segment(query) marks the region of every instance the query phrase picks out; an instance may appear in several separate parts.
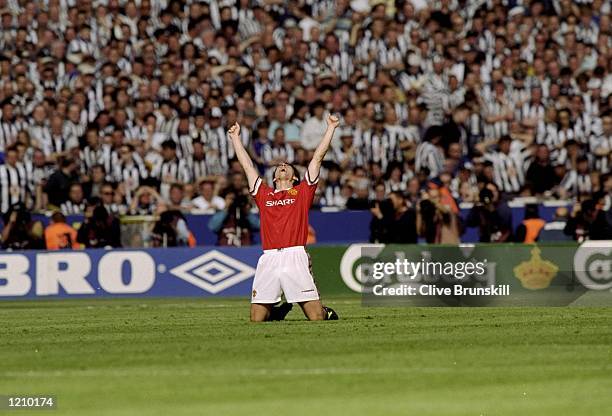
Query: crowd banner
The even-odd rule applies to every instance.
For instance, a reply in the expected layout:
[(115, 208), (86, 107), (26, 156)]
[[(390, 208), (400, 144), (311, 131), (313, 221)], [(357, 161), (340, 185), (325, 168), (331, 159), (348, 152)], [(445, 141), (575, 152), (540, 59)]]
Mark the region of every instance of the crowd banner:
[[(579, 246), (575, 243), (526, 245), (522, 244), (402, 245), (358, 244), (308, 247), (313, 261), (313, 274), (322, 296), (361, 295), (365, 306), (406, 305), (464, 306), (541, 305), (557, 306), (574, 305), (612, 305), (612, 241), (589, 241)], [(198, 248), (174, 248), (0, 252), (0, 299), (94, 297), (208, 297), (214, 296), (249, 297), (257, 263), (262, 252), (261, 247), (229, 248)]]

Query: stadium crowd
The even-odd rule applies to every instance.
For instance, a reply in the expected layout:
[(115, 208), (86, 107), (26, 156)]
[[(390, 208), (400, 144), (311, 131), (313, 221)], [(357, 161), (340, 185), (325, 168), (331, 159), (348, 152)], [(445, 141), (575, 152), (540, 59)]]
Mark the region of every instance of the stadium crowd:
[[(413, 233), (433, 242), (458, 242), (464, 225), (480, 226), (482, 241), (509, 241), (516, 232), (504, 226), (507, 199), (521, 196), (573, 200), (577, 207), (568, 214), (574, 238), (601, 238), (588, 230), (608, 230), (612, 190), (612, 41), (610, 0), (398, 0), (394, 1), (340, 0), (48, 0), (44, 1), (0, 0), (0, 209), (6, 225), (16, 218), (15, 206), (29, 211), (58, 211), (65, 215), (85, 213), (110, 225), (119, 214), (166, 214), (166, 219), (176, 227), (182, 212), (221, 212), (249, 191), (226, 134), (227, 126), (239, 121), (243, 140), (263, 176), (270, 180), (273, 167), (280, 161), (292, 162), (302, 173), (325, 128), (324, 114), (331, 111), (342, 116), (341, 128), (325, 163), (314, 206), (372, 210), (372, 241), (395, 241)], [(465, 225), (457, 217), (459, 203), (475, 204)], [(399, 237), (395, 223), (406, 227)]]

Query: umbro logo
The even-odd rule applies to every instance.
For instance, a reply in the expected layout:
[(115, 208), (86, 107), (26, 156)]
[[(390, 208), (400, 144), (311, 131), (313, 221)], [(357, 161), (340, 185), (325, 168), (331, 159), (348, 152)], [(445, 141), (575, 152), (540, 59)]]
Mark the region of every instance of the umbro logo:
[(254, 268), (216, 250), (212, 250), (185, 263), (170, 270), (170, 273), (212, 294), (216, 294), (237, 284), (253, 276), (255, 272)]

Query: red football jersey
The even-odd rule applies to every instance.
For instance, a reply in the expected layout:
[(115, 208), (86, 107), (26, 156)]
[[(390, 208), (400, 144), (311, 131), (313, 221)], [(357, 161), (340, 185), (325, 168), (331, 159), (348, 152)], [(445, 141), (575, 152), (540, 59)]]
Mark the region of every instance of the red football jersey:
[(306, 179), (301, 181), (298, 185), (287, 190), (276, 190), (263, 183), (261, 178), (258, 178), (253, 191), (251, 193), (254, 197), (260, 213), (260, 226), (263, 249), (274, 249), (305, 245), (308, 237), (308, 214), (317, 186), (318, 178), (314, 183)]

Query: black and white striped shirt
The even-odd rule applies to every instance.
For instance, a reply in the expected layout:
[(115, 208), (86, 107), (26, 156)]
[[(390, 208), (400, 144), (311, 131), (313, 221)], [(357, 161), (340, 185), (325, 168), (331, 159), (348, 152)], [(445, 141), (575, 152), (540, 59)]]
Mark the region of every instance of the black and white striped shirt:
[[(592, 134), (589, 141), (589, 146), (592, 153), (595, 158), (595, 169), (603, 174), (607, 173), (611, 171), (610, 160), (610, 151), (612, 151), (612, 135), (606, 136), (602, 133), (600, 134)], [(607, 152), (601, 156), (596, 156), (595, 152), (599, 151)]]
[(148, 178), (148, 171), (139, 156), (134, 154), (132, 157), (133, 158), (131, 163), (122, 163), (118, 160), (113, 164), (112, 177), (113, 181), (123, 183), (127, 202), (130, 203), (133, 195), (137, 188), (139, 187), (142, 180)]
[(222, 126), (217, 128), (206, 128), (206, 137), (207, 141), (204, 145), (209, 149), (217, 150), (218, 154), (219, 161), (224, 169), (227, 169), (228, 165), (228, 160), (232, 157), (234, 152), (232, 147), (230, 151), (230, 147), (227, 138), (226, 133)]
[(21, 129), (20, 127), (20, 123), (15, 120), (10, 120), (0, 119), (0, 152), (6, 151), (4, 150), (16, 141), (18, 133)]
[(67, 138), (63, 135), (51, 135), (51, 137), (46, 141), (42, 143), (42, 150), (45, 156), (49, 156), (55, 153), (61, 153), (65, 152), (70, 149), (78, 146), (78, 141), (74, 138)]
[(335, 207), (344, 207), (346, 203), (346, 198), (343, 197), (341, 192), (342, 188), (340, 183), (328, 183), (325, 187), (320, 202), (322, 206)]
[(20, 203), (25, 203), (27, 194), (28, 184), (27, 172), (23, 164), (17, 163), (14, 167), (7, 164), (0, 165), (0, 212), (5, 213), (14, 205)]
[(515, 113), (515, 119), (518, 121), (522, 121), (528, 119), (536, 119), (538, 123), (539, 121), (544, 120), (545, 112), (545, 107), (541, 103), (537, 103), (527, 102), (519, 109)]
[(575, 170), (569, 170), (566, 174), (562, 180), (560, 186), (570, 193), (572, 196), (589, 195), (592, 193), (593, 189), (590, 175), (588, 173), (584, 174), (579, 173)]
[(187, 160), (188, 164), (189, 174), (193, 182), (196, 183), (201, 179), (209, 175), (214, 169), (209, 166), (209, 158), (197, 159), (191, 155)]
[(500, 152), (491, 152), (484, 155), (485, 158), (493, 163), (494, 173), (494, 180), (500, 191), (510, 193), (515, 193), (519, 192), (523, 183), (524, 171), (523, 161), (515, 154), (507, 154)]
[(383, 145), (383, 137), (386, 133), (384, 131), (378, 132), (371, 130), (367, 130), (361, 133), (361, 151), (365, 159), (365, 163), (371, 162), (382, 163), (382, 162), (386, 155), (386, 150)]
[(85, 207), (86, 205), (84, 200), (79, 203), (74, 202), (70, 200), (68, 200), (60, 205), (60, 209), (63, 214), (67, 216), (70, 215), (82, 215), (85, 211)]
[(67, 141), (70, 141), (78, 143), (79, 138), (83, 136), (85, 132), (85, 123), (75, 123), (67, 119), (64, 124), (63, 131), (63, 135)]
[(425, 167), (429, 169), (430, 173), (429, 177), (432, 178), (436, 177), (443, 171), (445, 159), (442, 150), (429, 142), (422, 142), (417, 146), (415, 160), (415, 169), (417, 173)]
[(45, 124), (36, 124), (32, 122), (28, 129), (28, 132), (33, 142), (38, 143), (38, 147), (42, 149), (43, 144), (51, 142), (51, 131), (49, 127)]
[(159, 115), (157, 119), (156, 128), (156, 132), (164, 135), (166, 139), (170, 138), (173, 132), (176, 131), (176, 126), (178, 123), (178, 118), (174, 117), (167, 119), (160, 115)]
[[(503, 136), (509, 134), (509, 123), (505, 120), (495, 122), (491, 123), (485, 123), (484, 129), (485, 137), (490, 138), (498, 139)], [(490, 116), (499, 116), (505, 113), (507, 109), (505, 104), (496, 99), (491, 99), (486, 105), (486, 114)]]
[(348, 161), (345, 165), (346, 169), (352, 169), (358, 166), (364, 166), (365, 160), (363, 155), (359, 148), (360, 147), (353, 147), (355, 150), (351, 152), (349, 151), (351, 150), (340, 147), (338, 148), (334, 148), (333, 151), (334, 160), (341, 166), (348, 158)]
[(42, 185), (44, 181), (50, 177), (54, 170), (51, 166), (47, 165), (40, 167), (34, 165), (31, 161), (27, 161), (24, 165), (26, 169), (26, 175), (28, 182), (28, 188), (30, 192), (33, 197), (36, 193), (36, 188), (41, 185)]
[(105, 172), (110, 173), (112, 170), (112, 155), (111, 146), (104, 144), (95, 149), (92, 148), (88, 145), (80, 152), (80, 156), (82, 167), (83, 172), (89, 172), (93, 166), (100, 164), (105, 167)]
[(344, 51), (331, 56), (328, 56), (325, 60), (325, 64), (330, 68), (333, 73), (338, 74), (342, 81), (346, 81), (350, 78), (354, 71), (354, 66), (351, 57), (348, 53)]
[(179, 134), (175, 132), (171, 138), (177, 143), (177, 157), (182, 158), (188, 159), (193, 153), (193, 137), (189, 134)]
[(264, 145), (262, 149), (262, 157), (265, 163), (269, 165), (273, 160), (278, 159), (285, 161), (288, 163), (293, 163), (294, 159), (294, 151), (292, 147), (287, 142), (283, 145), (269, 144)]
[(188, 168), (186, 159), (178, 159), (176, 158), (172, 160), (160, 160), (151, 172), (151, 176), (157, 179), (161, 182), (160, 190), (161, 195), (165, 198), (168, 198), (170, 185), (174, 183), (186, 183), (190, 182), (189, 168)]

